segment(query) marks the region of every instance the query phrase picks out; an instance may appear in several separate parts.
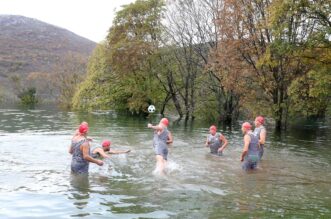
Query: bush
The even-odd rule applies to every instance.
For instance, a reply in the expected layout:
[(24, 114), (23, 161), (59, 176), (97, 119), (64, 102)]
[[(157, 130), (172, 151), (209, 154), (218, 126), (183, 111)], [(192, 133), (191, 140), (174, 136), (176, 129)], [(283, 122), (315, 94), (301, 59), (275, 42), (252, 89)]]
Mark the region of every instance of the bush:
[(24, 89), (20, 92), (18, 96), (21, 101), (21, 104), (27, 106), (29, 106), (34, 105), (38, 103), (38, 99), (36, 97), (36, 88), (32, 87), (34, 88), (30, 88)]

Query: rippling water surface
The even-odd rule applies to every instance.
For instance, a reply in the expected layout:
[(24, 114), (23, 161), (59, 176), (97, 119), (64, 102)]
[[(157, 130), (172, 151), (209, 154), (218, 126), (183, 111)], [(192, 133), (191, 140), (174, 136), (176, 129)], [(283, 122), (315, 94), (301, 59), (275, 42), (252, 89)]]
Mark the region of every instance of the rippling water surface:
[[(159, 118), (155, 115), (147, 120), (116, 115), (112, 112), (99, 112), (87, 114), (79, 114), (54, 110), (36, 110), (0, 109), (0, 218), (69, 218), (73, 217), (96, 218), (280, 218), (331, 218), (331, 127), (327, 122), (316, 124), (303, 124), (279, 136), (269, 132), (264, 158), (258, 170), (248, 173), (242, 171), (239, 160), (242, 147), (242, 136), (238, 129), (222, 131), (229, 141), (229, 146), (222, 157), (211, 156), (203, 145), (208, 131), (209, 124), (196, 124), (189, 126), (169, 124), (174, 137), (174, 143), (170, 149), (168, 173), (164, 178), (153, 174), (155, 163), (152, 147), (152, 131), (146, 128), (147, 122), (156, 123)], [(89, 177), (75, 177), (70, 175), (70, 165), (71, 157), (67, 152), (71, 137), (78, 124), (83, 120), (88, 121), (90, 126), (90, 136), (94, 139), (93, 144), (99, 144), (104, 139), (111, 139), (114, 149), (132, 149), (129, 154), (114, 155), (101, 167), (91, 164)]]

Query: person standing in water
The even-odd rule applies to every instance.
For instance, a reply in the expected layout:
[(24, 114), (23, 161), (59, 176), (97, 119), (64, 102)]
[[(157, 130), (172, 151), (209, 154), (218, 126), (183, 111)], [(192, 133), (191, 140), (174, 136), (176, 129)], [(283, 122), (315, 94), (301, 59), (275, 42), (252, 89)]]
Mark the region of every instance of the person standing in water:
[(100, 158), (98, 157), (106, 158), (110, 158), (110, 157), (107, 153), (113, 154), (117, 154), (126, 153), (130, 152), (130, 150), (115, 150), (111, 148), (110, 149), (111, 143), (109, 140), (104, 140), (101, 145), (102, 146), (92, 146), (90, 150), (91, 152), (91, 156), (94, 158)]
[[(76, 129), (73, 137), (80, 135), (79, 129)], [(84, 125), (88, 126), (88, 123), (85, 121), (84, 121), (79, 125)], [(87, 140), (92, 141), (94, 140), (92, 138), (88, 138), (87, 136)]]
[(168, 150), (167, 144), (169, 144), (173, 142), (173, 138), (171, 133), (167, 128), (169, 124), (169, 122), (167, 118), (162, 118), (159, 123), (158, 125), (153, 126), (152, 124), (148, 124), (147, 128), (150, 128), (154, 130), (153, 142), (153, 146), (156, 156), (156, 169), (159, 173), (163, 174), (166, 172), (164, 172), (167, 160)]
[(227, 139), (221, 133), (217, 133), (217, 129), (216, 126), (212, 125), (209, 129), (209, 133), (210, 133), (207, 137), (207, 139), (205, 145), (205, 146), (210, 148), (210, 153), (212, 154), (221, 156), (228, 143)]
[(254, 134), (259, 140), (259, 159), (261, 159), (263, 155), (264, 151), (264, 146), (266, 138), (266, 130), (264, 126), (263, 127), (264, 122), (264, 118), (261, 116), (257, 116), (259, 117), (256, 117), (254, 122), (255, 124)]
[(103, 165), (103, 161), (92, 158), (90, 154), (90, 148), (89, 141), (87, 138), (88, 129), (88, 125), (86, 124), (81, 124), (78, 129), (79, 133), (80, 134), (73, 136), (71, 146), (69, 151), (72, 155), (71, 168), (72, 173), (81, 174), (87, 174), (88, 172), (89, 166), (89, 162), (91, 162), (101, 166)]
[(256, 169), (259, 159), (259, 142), (258, 138), (254, 135), (251, 129), (252, 127), (250, 123), (246, 122), (242, 124), (242, 131), (244, 135), (244, 145), (240, 161), (244, 163), (242, 163), (242, 168), (245, 170)]

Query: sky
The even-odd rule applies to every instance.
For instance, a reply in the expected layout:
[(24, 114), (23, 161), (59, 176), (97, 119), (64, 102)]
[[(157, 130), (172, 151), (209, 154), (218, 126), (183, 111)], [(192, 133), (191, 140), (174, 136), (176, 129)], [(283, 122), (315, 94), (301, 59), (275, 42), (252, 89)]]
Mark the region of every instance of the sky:
[(115, 15), (115, 12), (121, 9), (121, 5), (129, 4), (135, 0), (0, 0), (0, 15), (20, 15), (36, 19), (66, 29), (95, 42), (99, 42), (105, 39), (109, 28), (112, 24), (112, 21)]

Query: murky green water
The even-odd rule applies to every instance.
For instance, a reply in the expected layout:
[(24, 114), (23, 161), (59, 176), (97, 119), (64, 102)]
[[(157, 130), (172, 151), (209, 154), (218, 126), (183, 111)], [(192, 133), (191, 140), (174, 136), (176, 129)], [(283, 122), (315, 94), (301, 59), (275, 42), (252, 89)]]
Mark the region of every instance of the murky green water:
[[(83, 115), (52, 110), (35, 110), (1, 109), (0, 117), (0, 218), (69, 218), (73, 217), (96, 218), (282, 218), (331, 218), (331, 129), (330, 124), (322, 123), (316, 125), (306, 124), (285, 133), (280, 136), (269, 133), (265, 155), (258, 171), (247, 173), (242, 171), (239, 160), (242, 147), (242, 136), (238, 130), (223, 130), (230, 143), (223, 157), (215, 157), (208, 154), (208, 150), (203, 146), (208, 130), (208, 124), (196, 124), (189, 127), (169, 125), (174, 137), (174, 144), (170, 150), (169, 174), (165, 177), (158, 177), (153, 174), (155, 163), (152, 146), (152, 131), (146, 128), (147, 120), (120, 116), (110, 112)], [(70, 171), (71, 158), (67, 151), (71, 137), (76, 127), (83, 119), (90, 123), (90, 134), (94, 139), (94, 143), (98, 144), (104, 139), (110, 139), (113, 143), (113, 147), (119, 149), (131, 149), (131, 153), (124, 155), (115, 155), (101, 167), (91, 164), (89, 178), (79, 178), (71, 176)], [(154, 123), (159, 119), (156, 115), (148, 120)]]

